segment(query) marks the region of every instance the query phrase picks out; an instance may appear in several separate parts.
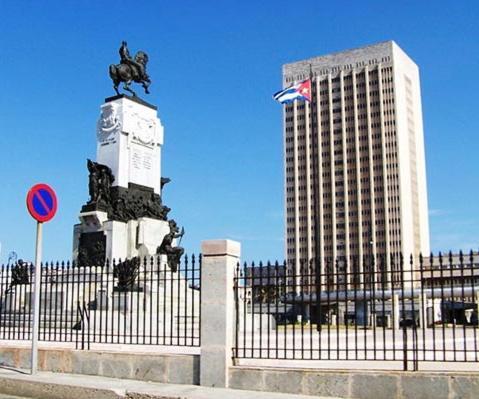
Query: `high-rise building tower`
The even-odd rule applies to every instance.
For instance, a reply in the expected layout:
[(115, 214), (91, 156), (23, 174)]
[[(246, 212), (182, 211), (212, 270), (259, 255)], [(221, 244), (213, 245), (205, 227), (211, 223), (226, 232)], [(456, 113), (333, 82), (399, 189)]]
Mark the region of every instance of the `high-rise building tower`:
[(409, 254), (429, 254), (429, 231), (424, 146), (419, 75), (418, 66), (392, 41), (283, 65), (283, 86), (287, 87), (296, 82), (311, 78), (312, 102), (296, 100), (284, 107), (286, 239), (287, 258), (299, 268), (300, 262), (316, 258), (323, 264), (352, 264), (354, 259), (363, 259), (368, 256), (389, 259), (402, 253), (408, 264)]

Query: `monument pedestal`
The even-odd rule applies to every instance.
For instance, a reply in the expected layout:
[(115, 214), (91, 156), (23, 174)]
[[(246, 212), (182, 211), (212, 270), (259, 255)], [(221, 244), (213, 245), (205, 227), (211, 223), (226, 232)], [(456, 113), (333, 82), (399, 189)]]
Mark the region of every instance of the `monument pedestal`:
[[(144, 217), (137, 220), (131, 220), (127, 222), (121, 222), (107, 219), (100, 223), (81, 223), (74, 226), (74, 241), (73, 256), (78, 264), (80, 250), (85, 251), (83, 256), (96, 260), (90, 263), (97, 266), (101, 265), (99, 260), (104, 253), (104, 260), (116, 260), (116, 261), (128, 259), (138, 256), (142, 258), (154, 255), (156, 255), (156, 251), (166, 234), (170, 232), (169, 225), (167, 221), (160, 220)], [(80, 212), (80, 220), (85, 221), (85, 215)], [(92, 212), (88, 212), (88, 219), (92, 218)], [(91, 238), (92, 244), (84, 239)]]
[(161, 147), (163, 143), (164, 130), (160, 120), (157, 116), (157, 108), (135, 97), (121, 95), (108, 98), (101, 107), (101, 115), (97, 125), (97, 162), (110, 168), (115, 178), (113, 185), (128, 188), (130, 183), (145, 187), (152, 188), (156, 194), (161, 195)]
[(163, 127), (160, 120), (157, 116), (156, 107), (137, 98), (121, 95), (107, 98), (101, 108), (101, 114), (97, 126), (97, 162), (88, 160), (90, 201), (83, 206), (79, 215), (80, 223), (74, 226), (73, 259), (81, 266), (101, 266), (107, 261), (128, 259), (155, 255), (164, 238), (172, 229), (168, 222), (167, 215), (170, 209), (162, 204), (161, 191), (162, 187), (168, 180), (161, 179), (161, 147), (163, 143)]

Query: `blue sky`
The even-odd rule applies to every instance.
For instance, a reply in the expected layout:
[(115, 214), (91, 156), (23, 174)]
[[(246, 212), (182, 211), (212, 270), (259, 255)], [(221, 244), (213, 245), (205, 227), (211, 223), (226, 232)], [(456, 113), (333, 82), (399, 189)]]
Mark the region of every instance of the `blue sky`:
[(432, 250), (479, 248), (479, 219), (478, 212), (479, 180), (477, 103), (479, 59), (479, 3), (475, 1), (406, 1), (396, 2), (374, 1), (212, 1), (138, 1), (134, 7), (131, 1), (4, 1), (0, 2), (0, 145), (1, 151), (0, 240), (2, 247), (0, 262), (6, 262), (9, 252), (14, 250), (25, 259), (34, 259), (35, 223), (27, 213), (24, 200), (29, 187), (38, 182), (47, 182), (57, 190), (59, 206), (56, 218), (44, 226), (44, 259), (70, 259), (72, 242), (72, 228), (82, 204), (88, 199), (86, 159), (96, 157), (95, 126), (103, 99), (114, 94), (107, 71), (108, 65), (118, 61), (118, 48), (122, 40), (127, 40), (132, 53), (143, 48), (150, 56), (148, 70), (153, 82), (148, 101), (157, 105), (165, 130), (165, 144), (163, 148), (163, 175), (173, 179), (164, 191), (164, 202), (172, 208), (171, 215), (187, 230), (183, 243), (189, 253), (199, 252), (201, 239), (228, 238), (242, 241), (243, 257), (248, 260), (283, 258), (283, 176), (281, 106), (272, 101), (271, 94), (281, 88), (281, 67), (284, 63), (391, 39), (395, 40), (419, 65), (421, 74)]

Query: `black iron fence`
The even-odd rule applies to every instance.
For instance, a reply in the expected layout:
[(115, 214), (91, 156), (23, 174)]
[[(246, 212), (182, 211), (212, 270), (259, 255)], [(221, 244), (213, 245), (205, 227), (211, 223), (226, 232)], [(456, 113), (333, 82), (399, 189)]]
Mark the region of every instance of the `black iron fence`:
[[(90, 343), (192, 346), (200, 346), (201, 258), (184, 256), (177, 272), (172, 272), (167, 264), (161, 257), (135, 258), (125, 261), (106, 262), (104, 266), (83, 267), (68, 263), (43, 263), (41, 269), (39, 341), (72, 342), (83, 349), (89, 348)], [(2, 265), (0, 271), (0, 340), (31, 340), (33, 315), (33, 264), (17, 263), (13, 265)]]
[(472, 252), (466, 255), (462, 253), (404, 259), (401, 255), (389, 257), (381, 256), (334, 260), (321, 263), (313, 261), (239, 265), (235, 281), (236, 323), (234, 357), (239, 358), (319, 360), (362, 360), (401, 361), (404, 369), (418, 370), (418, 362), (440, 361), (445, 362), (479, 362), (479, 337), (478, 324), (479, 298), (479, 254)]

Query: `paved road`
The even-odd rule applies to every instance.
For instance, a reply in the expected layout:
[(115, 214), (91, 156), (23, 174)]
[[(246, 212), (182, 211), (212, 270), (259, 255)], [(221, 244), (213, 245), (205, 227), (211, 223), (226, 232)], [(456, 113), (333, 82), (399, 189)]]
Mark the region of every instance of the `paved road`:
[(0, 399), (32, 399), (30, 398), (15, 396), (0, 394)]

